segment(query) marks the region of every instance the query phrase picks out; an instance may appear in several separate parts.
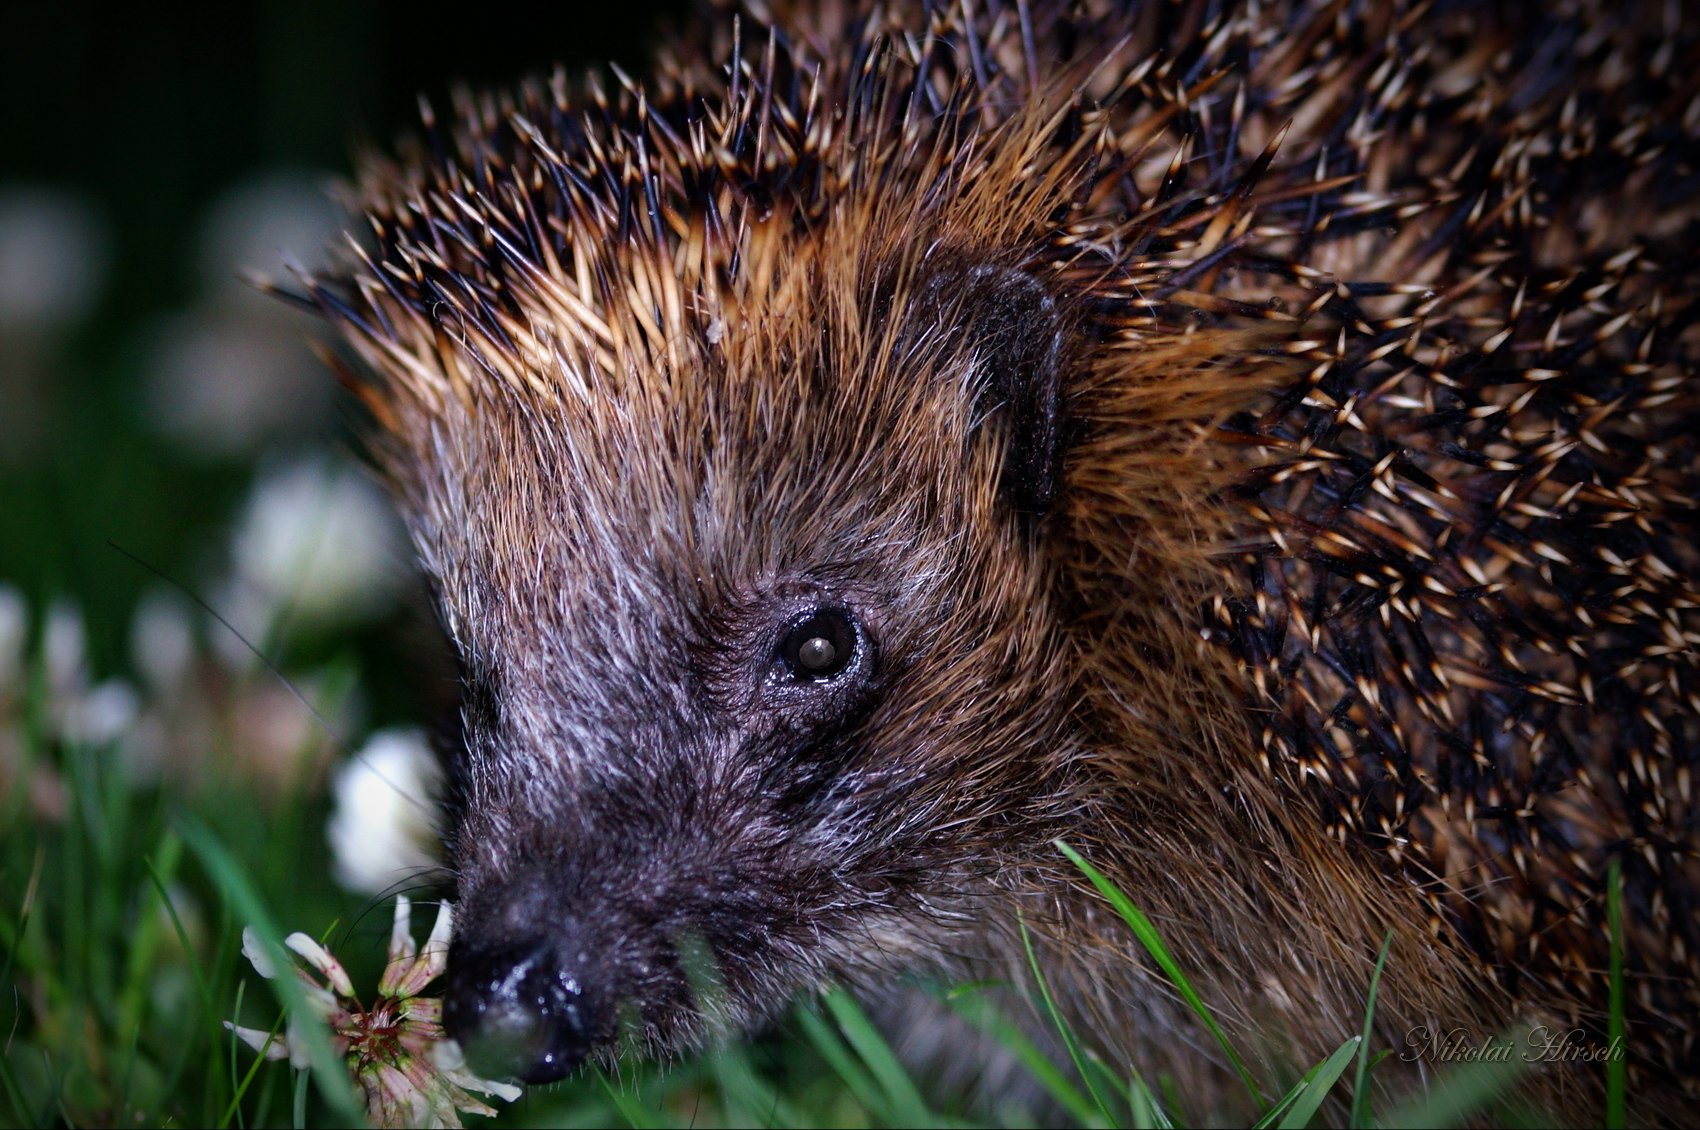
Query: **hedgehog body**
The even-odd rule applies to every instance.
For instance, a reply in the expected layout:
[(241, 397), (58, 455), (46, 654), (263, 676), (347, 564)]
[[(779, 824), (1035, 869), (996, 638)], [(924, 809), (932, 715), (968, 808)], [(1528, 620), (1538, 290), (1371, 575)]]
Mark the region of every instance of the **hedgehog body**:
[[(1380, 1037), (1425, 1071), (1418, 1029), (1477, 1046), (1521, 1023), (1606, 1043), (1609, 874), (1621, 873), (1630, 1065), (1656, 1115), (1700, 1076), (1699, 590), (1700, 392), (1700, 36), (1675, 6), (1579, 2), (1486, 15), (1466, 5), (990, 3), (717, 12), (645, 82), (539, 83), (431, 113), (417, 153), (368, 166), (360, 190), (373, 235), (307, 291), (333, 321), (466, 677), (451, 844), (464, 926), (450, 958), (449, 1029), (542, 1080), (610, 1048), (623, 1021), (659, 1053), (769, 1018), (793, 993), (834, 979), (874, 991), (907, 968), (1027, 981), (1020, 922), (1032, 929), (1059, 998), (1119, 1062), (1216, 1086), (1230, 1079), (1172, 989), (1055, 846), (1073, 843), (1149, 914), (1227, 1026), (1271, 1059), (1312, 1062), (1357, 1030), (1378, 948), (1393, 939), (1377, 1015)], [(1541, 1100), (1583, 1104), (1604, 1079), (1597, 1063), (1541, 1063)], [(683, 952), (701, 945), (722, 991), (696, 1002)]]

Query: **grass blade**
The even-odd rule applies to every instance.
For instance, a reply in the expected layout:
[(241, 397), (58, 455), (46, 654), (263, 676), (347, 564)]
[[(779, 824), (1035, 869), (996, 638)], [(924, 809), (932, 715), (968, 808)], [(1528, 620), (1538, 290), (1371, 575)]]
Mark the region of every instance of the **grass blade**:
[(635, 1130), (661, 1130), (670, 1124), (659, 1117), (642, 1102), (636, 1086), (628, 1092), (617, 1087), (605, 1072), (597, 1072), (603, 1090), (622, 1119)]
[(799, 1008), (796, 1012), (797, 1019), (811, 1043), (863, 1108), (887, 1122), (893, 1121), (886, 1100), (870, 1075), (857, 1061), (854, 1054), (841, 1036), (813, 1008)]
[[(207, 828), (185, 817), (180, 822), (179, 835), (195, 854), (240, 919), (250, 923), (280, 974), (294, 966), (293, 956), (282, 946), (281, 935), (266, 905), (233, 857)], [(267, 981), (290, 1014), (302, 1020), (295, 1030), (307, 1046), (312, 1071), (321, 1094), (337, 1114), (357, 1125), (364, 1123), (363, 1112), (355, 1099), (346, 1068), (332, 1046), (327, 1028), (316, 1021), (296, 978), (285, 974)]]
[(1323, 1061), (1315, 1066), (1266, 1113), (1255, 1125), (1259, 1130), (1278, 1125), (1281, 1130), (1299, 1130), (1307, 1125), (1363, 1044), (1363, 1036), (1353, 1036), (1343, 1043)]
[(1100, 1114), (1091, 1101), (1074, 1086), (1045, 1053), (1012, 1022), (999, 1011), (995, 1004), (972, 986), (965, 991), (954, 991), (945, 995), (946, 1003), (960, 1016), (994, 1038), (1017, 1057), (1024, 1067), (1044, 1088), (1047, 1094), (1076, 1121), (1082, 1124), (1092, 1123)]
[(1085, 1085), (1101, 1117), (1102, 1124), (1115, 1125), (1115, 1118), (1094, 1085), (1072, 1032), (1056, 1005), (1039, 964), (1025, 922), (1020, 922), (1021, 934), (1027, 958), (1048, 1013), (1061, 1038), (1079, 1076)]
[(1355, 1128), (1366, 1127), (1369, 1123), (1367, 1083), (1372, 1030), (1380, 981), (1392, 942), (1393, 933), (1390, 929), (1385, 937), (1376, 962), (1368, 990), (1365, 1015), (1354, 1080), (1353, 1097), (1349, 1125)]
[(1625, 1037), (1622, 900), (1622, 877), (1620, 861), (1613, 859), (1608, 868), (1607, 903), (1610, 951), (1609, 956), (1609, 995), (1608, 1050), (1606, 1057), (1606, 1075), (1607, 1089), (1605, 1123), (1609, 1130), (1619, 1130), (1626, 1125), (1626, 1061), (1621, 1051)]
[(1266, 1105), (1266, 1100), (1242, 1061), (1166, 946), (1151, 920), (1101, 873), (1074, 849), (1058, 839), (1055, 844), (1087, 877), (1098, 891), (1108, 900), (1214, 1037), (1243, 1083), (1260, 1108)]
[[(1508, 1090), (1529, 1066), (1522, 1056), (1509, 1056), (1503, 1059), (1475, 1061), (1457, 1065), (1443, 1076), (1427, 1093), (1403, 1104), (1377, 1123), (1384, 1130), (1424, 1127), (1441, 1128), (1458, 1125), (1479, 1114), (1496, 1098)], [(1494, 1037), (1490, 1043), (1521, 1047), (1527, 1046), (1528, 1032), (1522, 1032), (1516, 1038)]]
[(762, 1126), (801, 1126), (806, 1121), (795, 1107), (770, 1081), (755, 1070), (745, 1045), (731, 1042), (710, 1054), (708, 1065), (721, 1093), (725, 1120), (730, 1123), (745, 1123)]
[(304, 1130), (307, 1124), (306, 1115), (309, 1072), (305, 1071), (297, 1071), (293, 1094), (292, 1113), (292, 1124), (296, 1130)]
[[(19, 1009), (12, 973), (33, 911), (37, 886), (45, 858), (45, 848), (37, 846), (30, 878), (20, 910), (17, 925), (11, 936), (0, 940), (5, 943), (5, 961), (0, 967), (0, 984), (14, 985), (13, 1008)], [(18, 1125), (37, 1125), (40, 1121), (28, 1104), (22, 1089), (13, 1071), (10, 1054), (10, 1034), (3, 1046), (6, 1054), (0, 1054), (0, 1082), (17, 1112)], [(19, 1018), (14, 1016), (14, 1025)]]
[(847, 1040), (864, 1062), (886, 1096), (896, 1124), (911, 1127), (936, 1125), (937, 1121), (913, 1081), (888, 1044), (853, 998), (844, 990), (835, 988), (824, 994), (824, 1002)]
[(1132, 1116), (1132, 1125), (1143, 1130), (1173, 1130), (1173, 1123), (1166, 1113), (1161, 1102), (1138, 1073), (1132, 1076), (1130, 1091), (1130, 1105)]

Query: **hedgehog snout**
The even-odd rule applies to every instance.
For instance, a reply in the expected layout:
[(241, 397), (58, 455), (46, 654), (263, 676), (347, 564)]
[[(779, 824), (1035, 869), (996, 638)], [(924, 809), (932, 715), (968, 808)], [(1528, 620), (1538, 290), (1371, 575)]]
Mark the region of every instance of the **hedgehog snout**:
[[(472, 1070), (488, 1078), (517, 1077), (531, 1083), (545, 1083), (564, 1078), (590, 1055), (610, 1025), (604, 1024), (587, 953), (562, 946), (559, 940), (534, 939), (484, 948), (453, 946), (450, 951), (443, 1015), (445, 1029), (460, 1045)], [(569, 952), (575, 960), (562, 960)]]

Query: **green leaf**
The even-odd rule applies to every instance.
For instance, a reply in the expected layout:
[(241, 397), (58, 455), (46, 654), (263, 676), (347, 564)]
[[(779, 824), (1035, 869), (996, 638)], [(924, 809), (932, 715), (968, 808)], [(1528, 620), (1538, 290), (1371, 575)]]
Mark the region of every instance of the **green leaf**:
[(1062, 1040), (1079, 1076), (1084, 1083), (1101, 1117), (1098, 1125), (1115, 1125), (1115, 1118), (1094, 1085), (1071, 1029), (1057, 1007), (1040, 966), (1025, 922), (1020, 922), (1020, 930), (1027, 958), (1048, 1013)]

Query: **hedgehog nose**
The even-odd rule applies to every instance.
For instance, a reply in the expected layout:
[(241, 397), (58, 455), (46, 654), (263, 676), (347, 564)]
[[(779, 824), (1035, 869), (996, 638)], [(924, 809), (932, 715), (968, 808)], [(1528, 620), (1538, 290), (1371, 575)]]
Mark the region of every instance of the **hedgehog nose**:
[(563, 1078), (588, 1056), (593, 1042), (590, 1008), (578, 979), (560, 967), (551, 946), (538, 943), (451, 955), (443, 1015), (446, 1032), (460, 1044), (471, 1070), (488, 1078), (518, 1077), (530, 1083), (547, 1083)]

